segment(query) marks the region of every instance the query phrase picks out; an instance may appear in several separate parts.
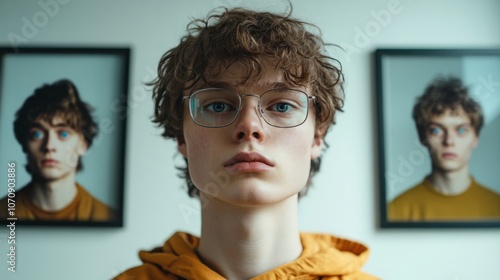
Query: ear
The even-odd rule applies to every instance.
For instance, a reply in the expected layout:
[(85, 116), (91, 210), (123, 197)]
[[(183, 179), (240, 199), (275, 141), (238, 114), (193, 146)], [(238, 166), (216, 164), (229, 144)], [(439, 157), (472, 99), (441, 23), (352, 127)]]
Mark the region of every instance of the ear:
[(184, 139), (177, 138), (177, 150), (185, 157), (183, 158), (187, 158), (187, 147)]
[(317, 129), (314, 136), (312, 145), (311, 150), (311, 159), (313, 159), (318, 158), (321, 154), (323, 150), (324, 142), (325, 130), (323, 129)]

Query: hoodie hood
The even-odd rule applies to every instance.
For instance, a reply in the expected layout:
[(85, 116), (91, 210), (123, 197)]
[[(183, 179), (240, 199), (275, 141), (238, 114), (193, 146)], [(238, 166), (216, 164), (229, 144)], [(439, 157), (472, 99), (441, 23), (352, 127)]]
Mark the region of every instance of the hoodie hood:
[[(377, 279), (359, 271), (368, 258), (369, 250), (362, 244), (324, 234), (301, 233), (301, 238), (303, 249), (301, 256), (296, 260), (276, 268), (254, 278), (252, 280), (298, 279), (331, 279), (354, 280)], [(142, 251), (138, 254), (144, 265), (131, 269), (120, 275), (117, 279), (128, 279), (123, 277), (134, 276), (138, 279), (210, 279), (219, 280), (226, 279), (202, 263), (198, 257), (195, 251), (199, 243), (199, 238), (186, 233), (177, 232), (163, 246), (150, 251)], [(144, 275), (148, 277), (140, 278)]]

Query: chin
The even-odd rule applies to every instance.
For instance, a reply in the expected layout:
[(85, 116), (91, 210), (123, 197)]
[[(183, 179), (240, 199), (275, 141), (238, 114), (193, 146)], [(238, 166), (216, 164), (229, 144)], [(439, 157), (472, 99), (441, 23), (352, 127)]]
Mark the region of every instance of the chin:
[(238, 189), (229, 189), (225, 192), (219, 194), (217, 198), (222, 200), (230, 204), (236, 205), (247, 206), (252, 206), (267, 205), (277, 203), (286, 200), (292, 196), (297, 195), (299, 190), (295, 191), (290, 190), (278, 189), (274, 186), (268, 186), (261, 184), (257, 186), (254, 185), (250, 186), (239, 186)]
[(462, 165), (455, 164), (453, 165), (449, 164), (447, 165), (443, 165), (439, 166), (440, 169), (445, 172), (454, 172), (459, 170), (464, 166)]
[(48, 182), (57, 180), (63, 178), (67, 173), (63, 172), (65, 171), (56, 170), (52, 170), (50, 171), (43, 171), (39, 173), (39, 177), (43, 180), (47, 181)]

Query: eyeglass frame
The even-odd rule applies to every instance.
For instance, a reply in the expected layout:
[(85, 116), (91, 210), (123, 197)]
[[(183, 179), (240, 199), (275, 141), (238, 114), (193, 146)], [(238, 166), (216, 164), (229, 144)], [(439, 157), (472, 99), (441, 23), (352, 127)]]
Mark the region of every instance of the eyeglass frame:
[[(310, 100), (313, 100), (315, 103), (317, 100), (315, 95), (309, 95), (305, 92), (301, 90), (297, 89), (289, 88), (278, 88), (272, 89), (265, 91), (259, 95), (253, 94), (240, 94), (234, 91), (224, 88), (210, 87), (206, 88), (199, 89), (187, 96), (182, 96), (182, 101), (186, 100), (190, 100), (192, 96), (199, 92), (210, 90), (224, 90), (233, 92), (234, 94), (238, 96), (239, 103), (238, 110), (235, 116), (228, 124), (219, 126), (211, 126), (199, 124), (195, 119), (191, 110), (191, 107), (189, 103), (189, 114), (193, 122), (197, 125), (202, 127), (211, 128), (219, 128), (226, 127), (232, 124), (237, 119), (240, 114), (243, 103), (242, 101), (242, 97), (250, 96), (251, 97), (257, 97), (258, 99), (257, 108), (260, 116), (268, 125), (279, 128), (291, 128), (299, 126), (303, 124), (307, 120), (310, 109)], [(271, 124), (265, 117), (263, 110), (260, 105), (261, 96), (269, 92), (273, 91), (283, 89), (290, 90), (302, 93), (307, 96), (307, 110), (303, 121), (296, 125), (290, 126), (279, 126)]]

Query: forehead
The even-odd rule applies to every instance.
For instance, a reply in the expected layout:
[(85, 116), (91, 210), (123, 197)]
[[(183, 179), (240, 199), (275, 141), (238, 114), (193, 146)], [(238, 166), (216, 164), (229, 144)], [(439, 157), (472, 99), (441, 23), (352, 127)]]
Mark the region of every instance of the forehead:
[(464, 125), (471, 124), (471, 120), (463, 108), (459, 107), (453, 110), (451, 109), (446, 109), (442, 114), (432, 115), (430, 119), (430, 124), (437, 124), (445, 126), (462, 125)]
[(65, 117), (61, 115), (55, 115), (55, 116), (51, 118), (46, 116), (40, 116), (33, 122), (32, 127), (42, 127), (48, 129), (60, 127), (66, 127), (71, 128), (67, 119), (63, 118)]
[(237, 60), (227, 65), (220, 63), (211, 67), (207, 68), (206, 73), (206, 77), (208, 81), (214, 80), (218, 81), (222, 80), (236, 84), (246, 83), (244, 82), (251, 81), (258, 82), (261, 78), (272, 79), (283, 81), (283, 73), (272, 66), (270, 62), (266, 62), (259, 65), (253, 65), (249, 62), (241, 60)]
[(276, 63), (269, 59), (267, 60), (263, 60), (264, 62), (257, 65), (250, 62), (241, 60), (233, 62), (227, 66), (221, 63), (213, 67), (209, 67), (206, 71), (205, 75), (206, 81), (209, 86), (218, 86), (220, 85), (229, 86), (236, 89), (243, 89), (247, 88), (262, 89), (264, 90), (270, 87), (283, 86), (296, 88), (307, 89), (307, 85), (292, 85), (285, 77), (284, 71), (276, 67)]

